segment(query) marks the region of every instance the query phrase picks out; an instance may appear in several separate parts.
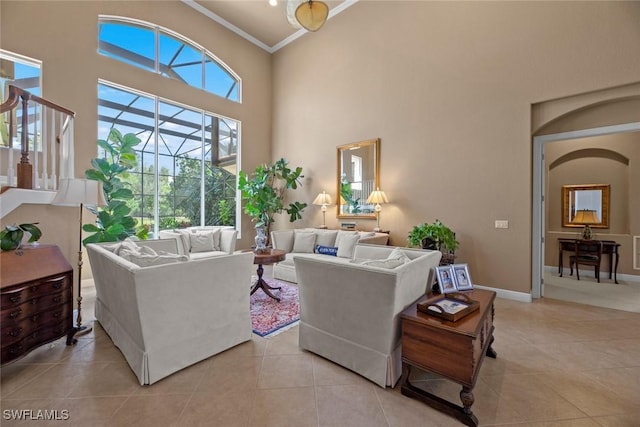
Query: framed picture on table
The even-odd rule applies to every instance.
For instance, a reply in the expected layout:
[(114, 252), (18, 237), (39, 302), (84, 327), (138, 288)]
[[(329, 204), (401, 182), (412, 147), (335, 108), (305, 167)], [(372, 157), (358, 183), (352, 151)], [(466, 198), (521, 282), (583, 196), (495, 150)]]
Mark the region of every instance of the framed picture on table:
[(455, 285), (455, 281), (453, 275), (453, 270), (449, 264), (444, 266), (440, 266), (435, 268), (436, 278), (438, 283), (438, 287), (441, 294), (451, 293), (458, 291)]
[(453, 275), (455, 283), (455, 286), (458, 291), (472, 290), (473, 286), (469, 272), (467, 264), (455, 264), (450, 267), (453, 271)]

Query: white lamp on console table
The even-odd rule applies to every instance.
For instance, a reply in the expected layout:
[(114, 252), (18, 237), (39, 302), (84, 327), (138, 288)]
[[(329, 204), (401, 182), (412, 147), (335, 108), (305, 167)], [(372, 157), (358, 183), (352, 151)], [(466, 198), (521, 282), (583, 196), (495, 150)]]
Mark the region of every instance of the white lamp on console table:
[(377, 190), (371, 192), (367, 200), (367, 204), (376, 204), (375, 209), (377, 224), (373, 231), (377, 232), (381, 231), (379, 219), (380, 217), (380, 213), (382, 208), (380, 204), (383, 203), (389, 203), (386, 194), (381, 190), (378, 187)]
[(327, 205), (331, 205), (332, 203), (331, 197), (324, 191), (322, 193), (318, 194), (318, 196), (314, 199), (313, 204), (322, 206), (323, 222), (319, 228), (323, 229), (327, 229), (326, 222), (326, 215)]

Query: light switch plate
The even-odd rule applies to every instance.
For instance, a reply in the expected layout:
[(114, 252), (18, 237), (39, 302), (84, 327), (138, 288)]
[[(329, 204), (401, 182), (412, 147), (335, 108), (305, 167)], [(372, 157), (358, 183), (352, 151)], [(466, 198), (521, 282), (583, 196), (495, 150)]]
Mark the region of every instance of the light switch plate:
[(495, 228), (498, 229), (508, 229), (509, 227), (509, 221), (507, 220), (496, 220), (495, 223)]

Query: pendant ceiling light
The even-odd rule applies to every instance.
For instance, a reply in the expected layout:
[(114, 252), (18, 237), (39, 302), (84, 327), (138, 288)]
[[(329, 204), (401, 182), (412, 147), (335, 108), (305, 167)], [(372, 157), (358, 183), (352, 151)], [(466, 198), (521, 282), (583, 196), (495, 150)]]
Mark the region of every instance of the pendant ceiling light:
[(297, 28), (301, 28), (302, 27), (309, 31), (314, 32), (320, 29), (327, 20), (329, 9), (328, 7), (323, 1), (307, 0), (302, 1), (298, 0), (289, 0), (287, 4), (287, 17), (290, 24)]

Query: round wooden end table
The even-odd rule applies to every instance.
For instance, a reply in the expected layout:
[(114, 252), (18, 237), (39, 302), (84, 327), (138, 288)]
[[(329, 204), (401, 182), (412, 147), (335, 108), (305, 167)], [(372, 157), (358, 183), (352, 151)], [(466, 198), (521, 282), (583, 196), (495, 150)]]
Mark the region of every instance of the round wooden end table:
[(280, 287), (272, 287), (266, 283), (262, 276), (263, 276), (263, 265), (268, 265), (283, 261), (286, 257), (286, 251), (278, 249), (270, 249), (262, 253), (257, 253), (252, 250), (246, 250), (242, 252), (254, 252), (254, 261), (253, 263), (258, 265), (257, 272), (258, 276), (258, 280), (252, 288), (250, 294), (255, 293), (258, 289), (262, 289), (268, 296), (280, 302), (280, 298), (274, 295), (270, 290), (280, 290)]

